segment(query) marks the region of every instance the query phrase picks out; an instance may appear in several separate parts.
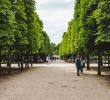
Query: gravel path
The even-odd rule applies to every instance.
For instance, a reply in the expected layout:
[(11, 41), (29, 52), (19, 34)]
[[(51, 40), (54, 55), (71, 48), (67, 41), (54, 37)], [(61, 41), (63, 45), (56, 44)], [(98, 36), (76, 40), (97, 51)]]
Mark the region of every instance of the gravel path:
[(19, 73), (16, 75), (1, 77), (0, 78), (0, 100), (110, 100), (110, 86), (107, 80), (105, 80), (105, 78), (97, 76), (98, 75), (88, 75), (90, 74), (81, 75), (80, 77), (76, 76), (76, 70), (74, 65), (72, 64), (67, 64), (63, 62), (59, 61), (56, 62), (47, 64), (44, 64), (34, 65), (35, 67), (29, 69), (29, 70)]

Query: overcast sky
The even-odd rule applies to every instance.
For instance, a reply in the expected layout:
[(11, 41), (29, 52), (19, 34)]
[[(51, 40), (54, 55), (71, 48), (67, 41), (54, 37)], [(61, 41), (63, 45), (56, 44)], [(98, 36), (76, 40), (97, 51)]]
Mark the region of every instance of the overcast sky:
[(73, 18), (73, 12), (74, 4), (74, 0), (35, 0), (38, 2), (36, 3), (37, 9), (38, 15), (39, 15), (41, 20), (43, 21), (44, 25), (44, 29), (47, 33), (48, 34), (51, 41), (52, 42), (56, 43), (56, 44), (60, 43), (62, 38), (63, 32), (65, 32), (66, 31), (68, 26), (68, 22)]

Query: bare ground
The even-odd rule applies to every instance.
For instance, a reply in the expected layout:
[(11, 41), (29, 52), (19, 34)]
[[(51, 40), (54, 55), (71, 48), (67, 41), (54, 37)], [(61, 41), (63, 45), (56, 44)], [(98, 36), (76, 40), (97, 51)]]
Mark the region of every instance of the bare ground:
[(58, 62), (55, 62), (47, 64), (42, 64), (34, 65), (34, 67), (27, 70), (23, 72), (16, 74), (8, 76), (0, 76), (0, 100), (110, 100), (110, 85), (109, 80), (105, 80), (108, 79), (102, 76), (100, 77), (92, 73), (92, 74), (86, 71), (85, 70), (84, 75), (79, 76), (81, 77), (76, 76), (76, 70), (74, 65), (72, 64), (67, 64), (61, 61), (56, 61)]

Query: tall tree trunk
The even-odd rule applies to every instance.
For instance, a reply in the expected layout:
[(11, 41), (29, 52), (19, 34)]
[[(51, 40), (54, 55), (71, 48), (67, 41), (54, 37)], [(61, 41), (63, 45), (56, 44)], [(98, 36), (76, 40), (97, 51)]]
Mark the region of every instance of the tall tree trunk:
[(101, 56), (101, 65), (103, 68), (103, 62), (102, 53)]
[(30, 57), (28, 52), (27, 57), (27, 68), (29, 68), (29, 59)]
[(21, 59), (21, 55), (19, 54), (17, 54), (17, 60), (19, 69), (21, 69), (20, 63)]
[(1, 49), (0, 51), (0, 70), (1, 68), (1, 64), (2, 60)]
[(21, 52), (21, 70), (23, 70), (23, 54)]
[(11, 74), (11, 54), (9, 52), (8, 57), (7, 65), (9, 68), (9, 74)]
[(30, 58), (31, 64), (31, 68), (33, 65), (33, 59), (32, 50), (31, 53)]
[(90, 70), (90, 58), (88, 53), (87, 58), (87, 70)]
[(101, 75), (101, 50), (99, 46), (98, 55), (98, 75)]
[(24, 57), (25, 69), (27, 68), (27, 56), (26, 58), (27, 55), (25, 53)]
[(110, 58), (108, 54), (108, 68), (110, 67), (109, 64), (110, 60), (109, 59)]
[(11, 74), (11, 65), (10, 58), (11, 60), (10, 56), (10, 54), (8, 60), (9, 58), (9, 63), (8, 61), (9, 65), (9, 74)]

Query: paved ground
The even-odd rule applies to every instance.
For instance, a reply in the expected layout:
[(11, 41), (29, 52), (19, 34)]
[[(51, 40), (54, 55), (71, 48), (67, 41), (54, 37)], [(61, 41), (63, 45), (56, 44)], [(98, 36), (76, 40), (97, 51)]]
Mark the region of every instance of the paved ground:
[(34, 65), (34, 67), (29, 69), (29, 70), (19, 73), (16, 75), (1, 77), (0, 78), (0, 100), (110, 100), (110, 85), (108, 80), (105, 80), (105, 77), (100, 77), (96, 75), (90, 75), (89, 72), (87, 72), (85, 71), (84, 75), (79, 76), (81, 77), (76, 76), (76, 70), (74, 65), (72, 64), (68, 64), (61, 61), (57, 61), (57, 62), (50, 63), (48, 64), (44, 64)]

